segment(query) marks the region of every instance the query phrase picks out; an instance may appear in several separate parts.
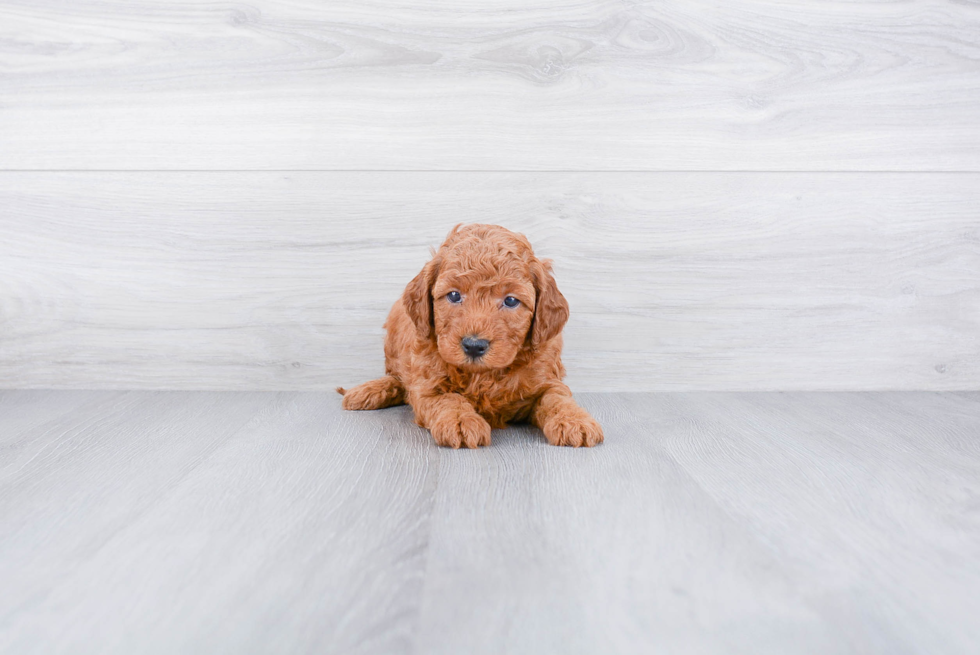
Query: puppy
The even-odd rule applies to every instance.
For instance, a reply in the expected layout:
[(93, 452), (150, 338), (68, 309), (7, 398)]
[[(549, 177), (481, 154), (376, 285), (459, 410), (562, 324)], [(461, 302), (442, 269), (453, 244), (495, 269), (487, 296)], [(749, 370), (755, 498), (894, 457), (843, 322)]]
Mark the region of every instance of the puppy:
[(570, 389), (561, 381), (566, 373), (561, 361), (562, 329), (569, 315), (568, 305), (552, 277), (550, 262), (537, 259), (526, 237), (496, 225), (456, 225), (433, 258), (409, 284), (384, 323), (386, 376), (346, 390), (338, 388), (345, 410), (369, 410), (407, 403), (413, 408), (416, 422), (430, 431), (438, 446), (474, 448), (491, 444), (491, 428), (504, 428), (507, 423), (529, 421), (540, 428), (551, 445), (593, 446), (604, 441), (601, 426), (573, 400)]

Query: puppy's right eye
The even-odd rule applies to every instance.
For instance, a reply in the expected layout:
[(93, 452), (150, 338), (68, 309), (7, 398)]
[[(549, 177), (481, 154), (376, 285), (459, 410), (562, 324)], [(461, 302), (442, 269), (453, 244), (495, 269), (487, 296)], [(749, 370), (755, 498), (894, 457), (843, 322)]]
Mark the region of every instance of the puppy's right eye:
[(460, 292), (456, 291), (450, 291), (446, 296), (447, 300), (451, 303), (456, 304), (460, 303), (462, 299)]

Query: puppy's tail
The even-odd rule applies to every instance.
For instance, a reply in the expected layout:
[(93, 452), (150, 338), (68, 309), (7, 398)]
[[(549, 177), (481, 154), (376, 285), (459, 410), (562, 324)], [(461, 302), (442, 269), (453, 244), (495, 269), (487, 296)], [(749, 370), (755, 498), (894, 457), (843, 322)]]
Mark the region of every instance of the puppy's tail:
[(346, 394), (346, 390), (342, 387), (341, 388), (340, 386), (336, 387), (337, 394), (338, 393), (343, 396), (344, 395)]

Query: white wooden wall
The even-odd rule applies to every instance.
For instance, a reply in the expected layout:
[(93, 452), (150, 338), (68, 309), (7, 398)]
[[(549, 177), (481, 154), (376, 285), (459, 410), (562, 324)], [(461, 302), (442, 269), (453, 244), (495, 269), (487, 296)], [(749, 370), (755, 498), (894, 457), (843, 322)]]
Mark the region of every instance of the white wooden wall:
[(106, 388), (325, 389), (366, 379), (382, 372), (381, 326), (388, 307), (454, 223), (491, 221), (526, 233), (541, 255), (555, 259), (559, 284), (573, 306), (565, 344), (570, 385), (579, 390), (980, 388), (980, 4), (930, 1), (631, 1), (571, 0), (199, 2), (0, 0), (0, 387)]

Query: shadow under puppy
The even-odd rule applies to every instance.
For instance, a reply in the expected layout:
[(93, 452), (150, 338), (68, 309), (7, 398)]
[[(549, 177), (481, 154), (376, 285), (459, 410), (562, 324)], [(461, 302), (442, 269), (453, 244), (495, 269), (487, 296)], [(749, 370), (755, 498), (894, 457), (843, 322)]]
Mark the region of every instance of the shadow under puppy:
[(550, 262), (537, 259), (527, 238), (497, 225), (456, 225), (433, 258), (408, 285), (385, 322), (386, 376), (346, 390), (339, 388), (345, 410), (377, 409), (407, 403), (413, 407), (416, 422), (430, 431), (437, 444), (454, 448), (490, 445), (492, 428), (504, 428), (508, 422), (529, 421), (541, 429), (551, 445), (592, 446), (604, 441), (601, 426), (573, 400), (570, 389), (561, 381), (566, 372), (561, 362), (562, 329), (569, 316), (568, 305), (552, 277)]

